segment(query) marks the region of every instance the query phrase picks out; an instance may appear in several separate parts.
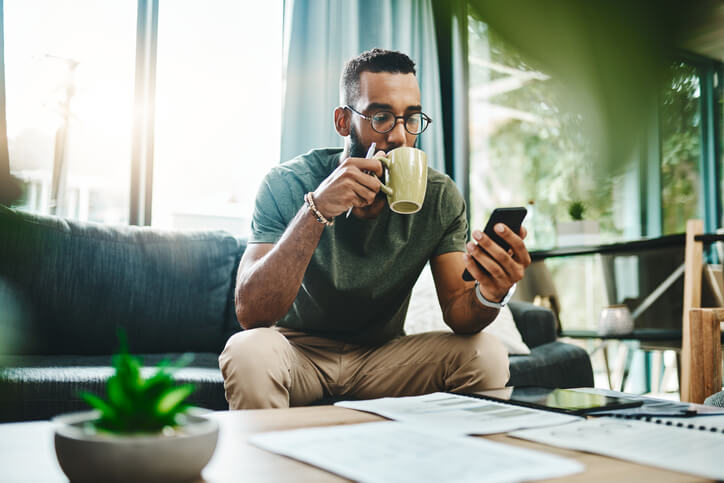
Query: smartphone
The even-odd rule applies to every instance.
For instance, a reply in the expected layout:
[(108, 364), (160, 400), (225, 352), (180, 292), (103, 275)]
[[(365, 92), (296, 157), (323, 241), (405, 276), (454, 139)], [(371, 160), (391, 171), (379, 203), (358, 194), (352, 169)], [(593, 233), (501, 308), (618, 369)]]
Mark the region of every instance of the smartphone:
[[(496, 208), (492, 213), (483, 231), (489, 237), (506, 251), (510, 248), (509, 244), (495, 232), (494, 227), (497, 223), (502, 223), (509, 227), (514, 233), (519, 233), (523, 221), (527, 213), (526, 207), (507, 207), (505, 208)], [(465, 281), (473, 281), (474, 279), (466, 268), (462, 276)], [(482, 266), (478, 265), (482, 270), (486, 270)]]

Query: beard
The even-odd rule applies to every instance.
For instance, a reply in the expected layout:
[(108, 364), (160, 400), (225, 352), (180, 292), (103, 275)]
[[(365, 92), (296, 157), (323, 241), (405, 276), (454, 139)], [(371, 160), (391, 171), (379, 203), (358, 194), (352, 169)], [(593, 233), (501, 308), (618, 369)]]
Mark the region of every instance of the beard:
[[(354, 127), (352, 126), (349, 137), (349, 156), (357, 158), (365, 158), (370, 145), (366, 145), (361, 142), (358, 133)], [(365, 219), (373, 219), (377, 217), (380, 210), (379, 205), (388, 203), (386, 196), (383, 191), (379, 191), (373, 204), (365, 207), (361, 208), (356, 216)], [(379, 146), (376, 150), (380, 150)], [(376, 204), (378, 208), (374, 208)]]
[(365, 157), (370, 146), (366, 146), (360, 141), (359, 136), (354, 126), (351, 129), (349, 137), (350, 137), (350, 146), (349, 153), (350, 157), (361, 158), (365, 158)]
[[(371, 144), (366, 145), (360, 141), (359, 135), (355, 127), (352, 125), (349, 136), (349, 157), (365, 158), (368, 150)], [(386, 146), (385, 153), (402, 145), (400, 144), (393, 144)], [(375, 151), (376, 152), (384, 149), (379, 145), (377, 145)], [(412, 144), (415, 146), (416, 142)]]

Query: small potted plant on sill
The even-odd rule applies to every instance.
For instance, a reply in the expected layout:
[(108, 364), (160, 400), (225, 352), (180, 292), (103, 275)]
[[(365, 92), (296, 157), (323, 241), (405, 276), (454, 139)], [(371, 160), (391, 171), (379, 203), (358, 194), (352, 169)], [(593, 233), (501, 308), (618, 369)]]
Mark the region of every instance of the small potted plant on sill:
[(81, 395), (95, 410), (56, 416), (55, 444), (56, 454), (61, 467), (71, 481), (185, 481), (199, 478), (202, 468), (207, 464), (214, 452), (218, 436), (218, 423), (201, 416), (205, 411), (188, 405), (185, 401), (195, 388), (190, 384), (176, 385), (172, 373), (189, 362), (191, 355), (185, 355), (174, 363), (162, 361), (153, 375), (145, 379), (141, 374), (141, 361), (129, 354), (124, 335), (120, 333), (121, 351), (113, 357), (114, 374), (106, 384), (107, 400), (86, 392)]
[(585, 206), (581, 200), (575, 200), (569, 204), (568, 210), (569, 216), (570, 214), (572, 220), (577, 221), (583, 221), (583, 215), (585, 211)]
[(599, 225), (597, 221), (589, 220), (585, 220), (584, 216), (586, 208), (584, 202), (578, 198), (569, 203), (568, 208), (568, 213), (571, 217), (571, 221), (559, 222), (557, 225), (557, 245), (560, 247), (586, 245), (596, 244), (599, 240)]

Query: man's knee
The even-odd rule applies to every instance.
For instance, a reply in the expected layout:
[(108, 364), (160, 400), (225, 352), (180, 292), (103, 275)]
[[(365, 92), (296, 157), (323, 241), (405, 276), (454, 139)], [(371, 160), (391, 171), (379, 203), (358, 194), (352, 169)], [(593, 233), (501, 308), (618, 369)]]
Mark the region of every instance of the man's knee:
[(219, 365), (226, 379), (227, 372), (234, 370), (252, 371), (256, 368), (263, 368), (283, 360), (284, 352), (290, 347), (287, 339), (274, 328), (257, 328), (238, 332), (229, 338), (224, 349), (219, 357)]
[(289, 383), (288, 351), (292, 349), (286, 338), (276, 330), (271, 328), (257, 328), (240, 332), (229, 338), (223, 351), (219, 357), (219, 366), (223, 375), (226, 397), (231, 409), (274, 407), (288, 407), (288, 393), (286, 389)]
[(481, 332), (475, 335), (463, 336), (461, 351), (459, 355), (462, 371), (468, 373), (470, 378), (468, 390), (476, 391), (487, 389), (504, 387), (510, 377), (508, 353), (503, 344), (493, 335)]
[(482, 332), (477, 335), (478, 351), (480, 355), (480, 361), (481, 365), (485, 370), (488, 381), (489, 387), (504, 387), (508, 381), (510, 376), (510, 369), (508, 351), (499, 339), (493, 335)]

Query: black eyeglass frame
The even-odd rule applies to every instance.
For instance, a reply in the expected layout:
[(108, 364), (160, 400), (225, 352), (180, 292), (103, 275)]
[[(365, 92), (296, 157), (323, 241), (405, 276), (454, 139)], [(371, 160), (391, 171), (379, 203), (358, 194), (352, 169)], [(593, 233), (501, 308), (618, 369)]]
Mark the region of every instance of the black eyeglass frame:
[[(343, 108), (348, 109), (371, 123), (370, 125), (374, 131), (381, 134), (385, 134), (393, 130), (397, 124), (398, 119), (402, 119), (404, 129), (409, 133), (413, 135), (420, 135), (426, 130), (433, 121), (428, 115), (422, 112), (417, 112), (403, 116), (395, 116), (392, 111), (382, 110), (378, 111), (376, 114), (383, 112), (388, 112), (393, 116), (394, 120), (389, 130), (384, 131), (380, 131), (375, 128), (373, 124), (373, 116), (368, 116), (347, 105)], [(423, 129), (419, 132), (415, 133), (410, 131), (407, 127), (407, 120), (414, 115), (421, 115), (426, 123)]]

